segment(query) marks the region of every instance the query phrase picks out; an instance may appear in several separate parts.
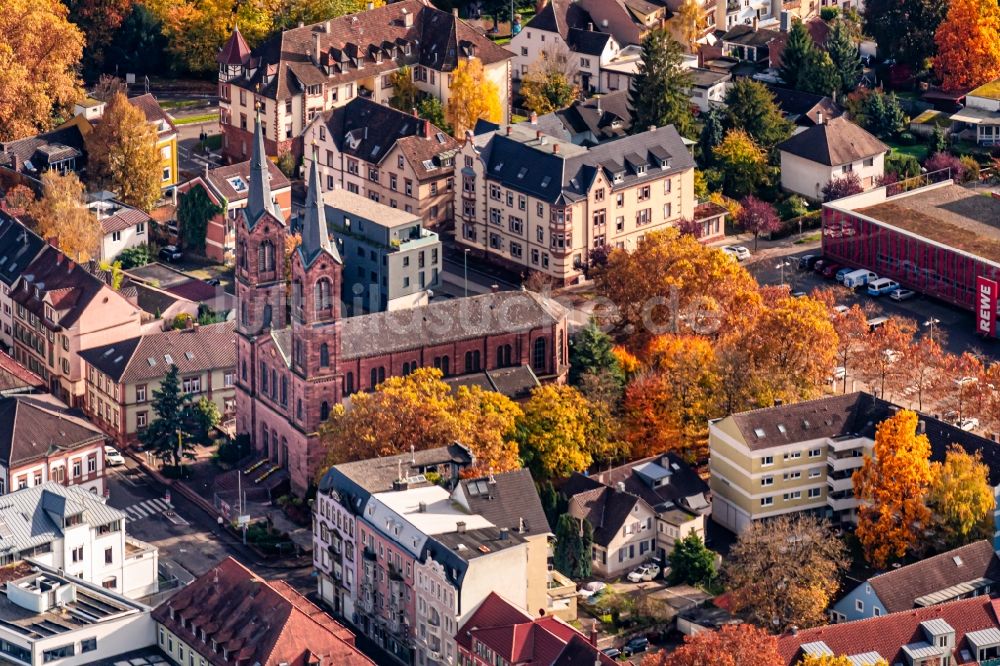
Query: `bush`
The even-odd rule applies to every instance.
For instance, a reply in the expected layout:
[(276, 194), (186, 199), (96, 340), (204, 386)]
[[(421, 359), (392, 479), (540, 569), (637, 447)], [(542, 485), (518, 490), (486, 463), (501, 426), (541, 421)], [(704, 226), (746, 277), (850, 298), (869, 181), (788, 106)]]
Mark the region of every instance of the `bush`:
[(129, 269), (144, 266), (150, 262), (151, 258), (149, 246), (146, 243), (141, 245), (125, 249), (118, 256), (116, 260), (120, 262), (122, 269)]
[(902, 179), (914, 177), (920, 174), (920, 165), (917, 159), (911, 155), (898, 153), (894, 153), (887, 156), (885, 160), (885, 171), (895, 173)]
[(959, 158), (960, 163), (965, 170), (964, 177), (961, 182), (976, 182), (979, 178), (980, 164), (974, 157), (966, 155)]
[(806, 203), (804, 199), (797, 195), (792, 195), (778, 205), (779, 214), (782, 220), (787, 220), (799, 217), (806, 214), (808, 211)]
[(915, 141), (916, 141), (914, 135), (908, 131), (904, 131), (899, 134), (898, 139), (899, 143), (906, 145), (914, 145)]
[(171, 327), (175, 330), (183, 330), (188, 326), (189, 322), (193, 321), (193, 317), (187, 313), (179, 313), (174, 319)]
[(826, 22), (829, 22), (837, 18), (839, 12), (837, 7), (822, 7), (820, 14), (821, 19)]
[(243, 443), (240, 441), (240, 437), (244, 437), (248, 440), (249, 436), (245, 435), (238, 436), (236, 440), (227, 440), (218, 446), (215, 456), (218, 462), (230, 465), (235, 465), (250, 451), (249, 442)]

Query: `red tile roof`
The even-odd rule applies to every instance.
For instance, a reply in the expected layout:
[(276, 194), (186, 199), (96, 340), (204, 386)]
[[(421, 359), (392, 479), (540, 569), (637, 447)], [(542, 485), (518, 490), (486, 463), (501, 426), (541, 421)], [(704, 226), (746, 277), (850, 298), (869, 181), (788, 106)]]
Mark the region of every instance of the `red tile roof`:
[(778, 637), (778, 650), (784, 663), (791, 666), (798, 661), (803, 643), (824, 642), (835, 655), (855, 655), (877, 651), (889, 664), (908, 663), (902, 652), (902, 647), (907, 644), (926, 641), (927, 637), (919, 624), (931, 620), (945, 620), (955, 631), (955, 648), (952, 663), (957, 665), (978, 663), (971, 647), (965, 640), (966, 633), (991, 628), (1000, 628), (1000, 601), (984, 596), (978, 596), (940, 605), (851, 622), (824, 626)]
[(157, 132), (160, 139), (166, 136), (177, 132), (177, 128), (170, 116), (162, 108), (154, 96), (150, 92), (139, 96), (128, 98), (129, 103), (144, 112), (147, 122), (159, 124), (162, 121), (165, 125), (166, 129)]
[[(159, 606), (153, 613), (153, 618), (179, 636), (213, 664), (254, 663), (264, 666), (304, 666), (317, 663), (345, 666), (369, 666), (374, 663), (355, 648), (353, 635), (286, 584), (264, 580), (232, 558), (228, 558)], [(214, 639), (220, 652), (214, 653), (211, 646)], [(201, 640), (201, 630), (205, 633), (205, 641)]]
[(237, 26), (224, 46), (217, 57), (217, 62), (224, 65), (241, 65), (250, 57), (250, 50), (247, 44)]
[(46, 386), (46, 382), (42, 378), (26, 369), (13, 358), (6, 353), (0, 352), (0, 391), (22, 390), (31, 388), (43, 390)]
[(104, 234), (108, 234), (117, 231), (121, 231), (134, 226), (140, 223), (149, 223), (153, 220), (148, 214), (140, 210), (132, 208), (122, 208), (112, 215), (105, 218), (100, 221), (101, 227)]

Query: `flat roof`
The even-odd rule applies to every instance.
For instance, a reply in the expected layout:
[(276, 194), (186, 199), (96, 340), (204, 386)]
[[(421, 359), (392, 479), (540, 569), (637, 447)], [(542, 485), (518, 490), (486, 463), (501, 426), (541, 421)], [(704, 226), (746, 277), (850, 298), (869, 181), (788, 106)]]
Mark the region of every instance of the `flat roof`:
[[(989, 193), (979, 192), (953, 184), (927, 187), (913, 193), (896, 196), (875, 205), (854, 209), (857, 213), (939, 243), (1000, 264), (1000, 199), (993, 198)], [(843, 208), (834, 204), (833, 208)]]
[(422, 533), (428, 535), (438, 535), (456, 531), (458, 522), (464, 522), (467, 530), (493, 527), (492, 523), (480, 515), (467, 513), (452, 501), (450, 493), (440, 486), (434, 485), (408, 490), (376, 493), (372, 497), (400, 516)]

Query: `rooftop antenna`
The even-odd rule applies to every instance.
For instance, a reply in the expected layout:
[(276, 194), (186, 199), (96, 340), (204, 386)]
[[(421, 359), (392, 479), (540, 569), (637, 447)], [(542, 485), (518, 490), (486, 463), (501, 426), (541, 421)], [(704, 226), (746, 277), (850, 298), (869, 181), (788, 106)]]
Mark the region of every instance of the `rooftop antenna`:
[(415, 445), (411, 444), (410, 448), (411, 456), (411, 464), (416, 464), (415, 457)]
[(403, 479), (401, 469), (401, 459), (397, 459), (397, 468), (398, 480), (402, 481)]

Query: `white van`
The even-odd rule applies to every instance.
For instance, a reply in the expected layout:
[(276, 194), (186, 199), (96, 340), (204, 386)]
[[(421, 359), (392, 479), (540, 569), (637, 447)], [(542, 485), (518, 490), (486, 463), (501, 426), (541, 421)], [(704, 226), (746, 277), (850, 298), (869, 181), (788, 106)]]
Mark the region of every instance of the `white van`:
[(853, 289), (857, 287), (866, 285), (870, 282), (874, 281), (878, 279), (878, 275), (872, 271), (865, 269), (858, 269), (847, 274), (844, 278), (843, 286)]
[(870, 296), (878, 296), (890, 293), (900, 288), (900, 284), (896, 281), (888, 278), (881, 278), (871, 281), (867, 284), (867, 291)]

